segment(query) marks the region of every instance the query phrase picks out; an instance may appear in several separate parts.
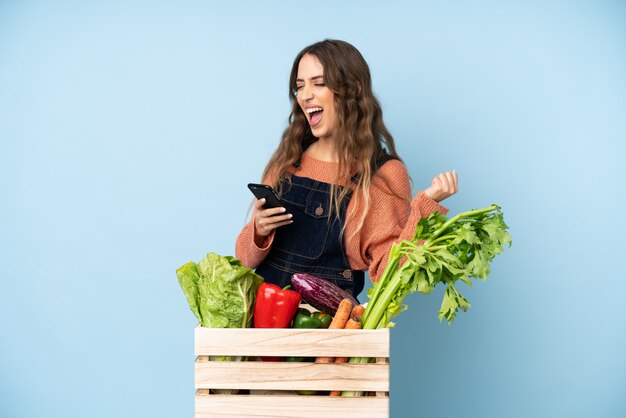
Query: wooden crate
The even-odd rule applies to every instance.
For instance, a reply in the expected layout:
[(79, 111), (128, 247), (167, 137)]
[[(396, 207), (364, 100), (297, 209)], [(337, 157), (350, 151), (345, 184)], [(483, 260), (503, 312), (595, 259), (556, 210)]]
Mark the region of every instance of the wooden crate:
[[(371, 330), (286, 329), (219, 329), (196, 327), (195, 332), (195, 389), (195, 418), (222, 417), (352, 417), (389, 417), (389, 329)], [(309, 362), (293, 363), (289, 362), (237, 361), (227, 362), (209, 361), (209, 357), (219, 355), (244, 356), (287, 356), (310, 357), (324, 356), (367, 357), (376, 358), (376, 363), (360, 364), (322, 364)], [(350, 397), (334, 397), (318, 395), (297, 395), (293, 390), (315, 390), (320, 391), (341, 390), (370, 392), (376, 396)], [(228, 395), (210, 393), (210, 389), (239, 389), (241, 394)], [(260, 390), (273, 392), (270, 394), (253, 394)]]

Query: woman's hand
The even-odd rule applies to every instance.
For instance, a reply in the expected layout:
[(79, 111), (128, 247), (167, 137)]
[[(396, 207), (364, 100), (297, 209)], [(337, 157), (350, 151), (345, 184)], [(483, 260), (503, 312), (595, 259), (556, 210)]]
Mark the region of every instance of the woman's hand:
[(265, 198), (255, 201), (256, 214), (255, 221), (256, 233), (261, 236), (267, 236), (276, 228), (292, 223), (292, 214), (283, 214), (287, 210), (283, 207), (266, 209), (262, 209), (265, 202)]
[(432, 184), (425, 191), (426, 195), (437, 202), (440, 202), (458, 192), (458, 177), (456, 171), (454, 170), (451, 172), (447, 172), (439, 174), (432, 180)]

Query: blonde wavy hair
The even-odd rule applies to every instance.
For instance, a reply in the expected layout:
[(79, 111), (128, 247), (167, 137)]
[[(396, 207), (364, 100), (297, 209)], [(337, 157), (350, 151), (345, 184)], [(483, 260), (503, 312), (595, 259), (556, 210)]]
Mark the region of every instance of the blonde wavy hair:
[[(280, 193), (282, 180), (291, 181), (290, 167), (301, 158), (305, 146), (316, 140), (311, 131), (307, 118), (298, 104), (296, 82), (299, 62), (306, 53), (316, 57), (324, 68), (324, 83), (334, 94), (334, 103), (338, 118), (335, 149), (338, 159), (339, 170), (335, 184), (348, 187), (338, 187), (331, 185), (331, 204), (335, 213), (339, 217), (341, 204), (350, 192), (354, 192), (352, 199), (356, 199), (355, 203), (346, 215), (347, 219), (358, 215), (354, 212), (361, 198), (365, 202), (355, 233), (360, 230), (370, 207), (370, 187), (376, 168), (376, 162), (385, 157), (400, 160), (395, 148), (393, 137), (384, 125), (381, 106), (373, 93), (369, 67), (360, 52), (352, 45), (344, 41), (327, 39), (304, 48), (294, 59), (289, 81), (289, 98), (292, 104), (287, 127), (277, 148), (264, 170), (263, 179), (269, 179)], [(352, 177), (358, 173), (357, 180), (353, 182)]]

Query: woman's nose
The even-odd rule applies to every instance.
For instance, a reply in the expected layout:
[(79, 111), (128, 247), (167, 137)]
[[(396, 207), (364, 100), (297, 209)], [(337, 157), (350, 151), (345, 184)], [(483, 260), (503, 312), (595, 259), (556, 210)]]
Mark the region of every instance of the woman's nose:
[(308, 85), (304, 85), (301, 91), (302, 93), (302, 99), (305, 100), (309, 100), (313, 98), (312, 88)]

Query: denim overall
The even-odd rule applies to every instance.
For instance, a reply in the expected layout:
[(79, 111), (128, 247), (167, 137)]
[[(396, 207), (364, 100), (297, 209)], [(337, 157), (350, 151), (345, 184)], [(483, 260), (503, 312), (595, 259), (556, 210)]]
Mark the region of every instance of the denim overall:
[[(266, 281), (283, 287), (291, 283), (290, 279), (293, 274), (303, 272), (322, 278), (337, 285), (350, 293), (356, 298), (364, 287), (364, 272), (351, 269), (347, 259), (341, 230), (344, 224), (347, 207), (352, 196), (351, 191), (341, 203), (339, 219), (335, 214), (334, 209), (330, 207), (330, 184), (313, 180), (309, 178), (292, 175), (290, 184), (283, 180), (281, 198), (288, 213), (292, 214), (293, 223), (277, 228), (270, 252), (256, 270)], [(378, 167), (389, 158), (377, 162)], [(293, 164), (298, 168), (299, 162)]]

